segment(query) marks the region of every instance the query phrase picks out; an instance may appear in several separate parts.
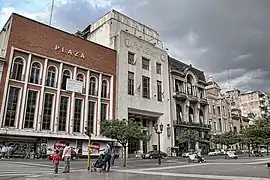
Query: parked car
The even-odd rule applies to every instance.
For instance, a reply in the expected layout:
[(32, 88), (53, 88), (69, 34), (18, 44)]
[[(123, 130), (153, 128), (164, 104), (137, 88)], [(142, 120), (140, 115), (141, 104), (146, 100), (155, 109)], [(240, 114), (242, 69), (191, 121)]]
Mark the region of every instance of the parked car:
[[(155, 151), (150, 151), (147, 153), (142, 155), (142, 158), (145, 159), (157, 159), (159, 156), (159, 151), (157, 150), (153, 150)], [(168, 156), (165, 152), (160, 151), (161, 157), (162, 158), (164, 158)]]
[(260, 151), (262, 153), (267, 153), (267, 149), (263, 148), (261, 148)]
[(190, 155), (194, 153), (190, 152), (184, 152), (186, 153), (182, 153), (182, 157), (184, 158), (188, 158), (189, 156)]
[(221, 155), (221, 152), (219, 150), (215, 150), (208, 153), (209, 156), (214, 156)]
[(226, 156), (225, 154), (225, 159), (237, 159), (238, 157), (238, 155), (234, 152), (236, 151), (227, 151)]
[[(77, 154), (74, 148), (71, 148), (71, 158), (72, 160), (76, 160), (77, 158)], [(55, 152), (54, 150), (49, 156), (48, 154), (48, 159), (51, 160), (53, 159), (53, 154), (54, 156)], [(59, 154), (60, 154), (61, 157), (63, 153), (63, 150), (60, 150)]]

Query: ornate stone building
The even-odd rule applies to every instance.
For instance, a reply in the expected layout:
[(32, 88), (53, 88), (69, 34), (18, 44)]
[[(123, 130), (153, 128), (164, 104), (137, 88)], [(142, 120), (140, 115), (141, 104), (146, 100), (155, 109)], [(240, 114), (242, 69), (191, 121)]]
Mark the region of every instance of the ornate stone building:
[[(230, 103), (221, 92), (221, 88), (213, 78), (214, 77), (210, 76), (207, 82), (206, 90), (206, 94), (209, 105), (209, 124), (211, 125), (211, 129), (212, 135), (221, 134), (227, 132), (229, 132), (232, 126), (232, 121), (230, 113), (231, 109)], [(224, 147), (219, 146), (219, 147), (213, 144), (211, 144), (211, 149), (221, 149)]]
[[(209, 137), (210, 127), (208, 119), (208, 104), (206, 95), (205, 91), (206, 83), (205, 79), (204, 72), (201, 71), (176, 59), (169, 57), (170, 88), (171, 92), (171, 112), (173, 124), (173, 146), (180, 146), (181, 150), (186, 151), (189, 149), (196, 149), (201, 148), (206, 153), (209, 149)], [(193, 130), (199, 134), (201, 141), (194, 144), (180, 144), (179, 139), (187, 130)]]

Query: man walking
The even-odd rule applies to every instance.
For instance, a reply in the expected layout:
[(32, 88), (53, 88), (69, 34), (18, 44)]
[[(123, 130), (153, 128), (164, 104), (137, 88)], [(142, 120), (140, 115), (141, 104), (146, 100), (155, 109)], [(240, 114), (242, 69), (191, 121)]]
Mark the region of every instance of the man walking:
[[(108, 172), (110, 169), (110, 167), (111, 163), (110, 165), (111, 155), (111, 146), (108, 144), (106, 144), (106, 147), (104, 153), (104, 157), (105, 155), (104, 159), (105, 165), (104, 166), (104, 170)], [(107, 165), (107, 163), (108, 164), (108, 168)], [(107, 170), (106, 168), (107, 167)]]
[(63, 151), (62, 159), (64, 159), (64, 164), (65, 168), (63, 172), (64, 173), (70, 173), (70, 169), (71, 153), (71, 146), (70, 148), (69, 143), (66, 143), (66, 146)]

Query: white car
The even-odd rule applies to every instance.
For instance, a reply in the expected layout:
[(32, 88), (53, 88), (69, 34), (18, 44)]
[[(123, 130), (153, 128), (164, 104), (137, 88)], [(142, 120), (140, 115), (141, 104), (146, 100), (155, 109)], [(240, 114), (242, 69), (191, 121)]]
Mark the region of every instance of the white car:
[(220, 155), (222, 153), (218, 150), (214, 150), (216, 151), (210, 152), (208, 154), (209, 156), (213, 156)]
[(226, 156), (225, 154), (225, 159), (237, 159), (238, 157), (238, 155), (236, 155), (235, 151), (227, 151)]
[(262, 153), (266, 153), (267, 151), (267, 149), (263, 148), (261, 148), (260, 151)]
[(193, 153), (189, 152), (185, 152), (187, 153), (183, 153), (182, 156), (184, 158), (188, 158), (190, 154), (191, 155)]

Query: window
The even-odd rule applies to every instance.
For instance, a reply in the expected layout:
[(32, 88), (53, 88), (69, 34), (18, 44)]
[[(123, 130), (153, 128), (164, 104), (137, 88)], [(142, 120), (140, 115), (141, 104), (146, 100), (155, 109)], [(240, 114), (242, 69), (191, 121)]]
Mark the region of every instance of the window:
[(77, 76), (76, 80), (82, 82), (84, 82), (84, 75), (80, 73), (77, 75)]
[(11, 87), (10, 87), (8, 99), (7, 106), (7, 108), (5, 120), (5, 126), (10, 127), (15, 127), (15, 122), (17, 110), (18, 100), (18, 98), (20, 90), (19, 88)]
[(97, 95), (96, 90), (96, 78), (95, 77), (91, 77), (90, 80), (89, 94), (93, 96), (96, 96)]
[(222, 131), (222, 123), (220, 118), (219, 120), (219, 129), (221, 133)]
[(130, 95), (134, 95), (134, 73), (132, 72), (128, 72), (128, 94)]
[(87, 125), (89, 129), (90, 127), (91, 133), (93, 133), (94, 125), (95, 111), (95, 107), (96, 103), (91, 101), (89, 101), (88, 112), (88, 123)]
[(107, 91), (107, 84), (108, 84), (106, 80), (103, 80), (102, 82), (102, 86), (101, 97), (106, 98), (108, 98)]
[(146, 98), (150, 99), (150, 78), (148, 77), (142, 76), (143, 90), (143, 97)]
[(14, 61), (14, 62), (11, 74), (11, 79), (13, 79), (21, 81), (23, 76), (22, 74), (23, 72), (24, 62), (22, 58), (16, 58)]
[(103, 121), (101, 120), (106, 120), (107, 118), (107, 104), (102, 103), (101, 106), (101, 113), (100, 111), (101, 115), (100, 117), (102, 118), (99, 120)]
[(134, 64), (134, 60), (135, 54), (130, 52), (128, 52), (128, 64)]
[(68, 109), (68, 104), (69, 98), (67, 97), (63, 97), (63, 96), (61, 97), (60, 106), (59, 118), (58, 127), (58, 131), (66, 131), (66, 125)]
[(191, 75), (188, 75), (187, 78), (187, 89), (188, 95), (193, 95), (193, 88), (191, 87), (193, 87), (192, 83), (193, 79)]
[(157, 81), (157, 99), (158, 101), (162, 101), (162, 82), (161, 81)]
[(182, 108), (180, 104), (176, 104), (176, 109), (177, 117), (177, 121), (180, 122), (182, 121)]
[(74, 132), (80, 132), (81, 119), (82, 111), (82, 104), (83, 100), (79, 99), (76, 99), (75, 102), (74, 118), (74, 122), (73, 129)]
[(157, 74), (161, 74), (161, 64), (157, 63), (156, 64), (156, 72)]
[(142, 69), (149, 70), (149, 66), (150, 60), (146, 59), (147, 58), (142, 57)]
[(48, 69), (46, 84), (46, 86), (53, 87), (55, 87), (56, 81), (56, 68), (52, 66), (51, 65)]
[(66, 90), (67, 79), (70, 79), (71, 78), (71, 74), (69, 70), (65, 70), (63, 73), (62, 85), (61, 89)]
[(50, 130), (51, 121), (52, 117), (52, 113), (53, 103), (54, 96), (55, 95), (51, 94), (46, 93), (45, 96), (44, 106), (43, 111), (43, 116), (42, 129), (45, 130)]
[(31, 82), (29, 83), (39, 84), (40, 72), (41, 66), (40, 68), (40, 63), (36, 62), (35, 61), (32, 65), (30, 77), (29, 81)]
[(34, 128), (35, 112), (36, 106), (37, 108), (36, 104), (37, 94), (39, 92), (30, 90), (28, 91), (28, 95), (26, 107), (26, 112), (25, 117), (24, 128)]
[(215, 121), (214, 123), (214, 128), (213, 128), (215, 132), (217, 130), (217, 126)]

